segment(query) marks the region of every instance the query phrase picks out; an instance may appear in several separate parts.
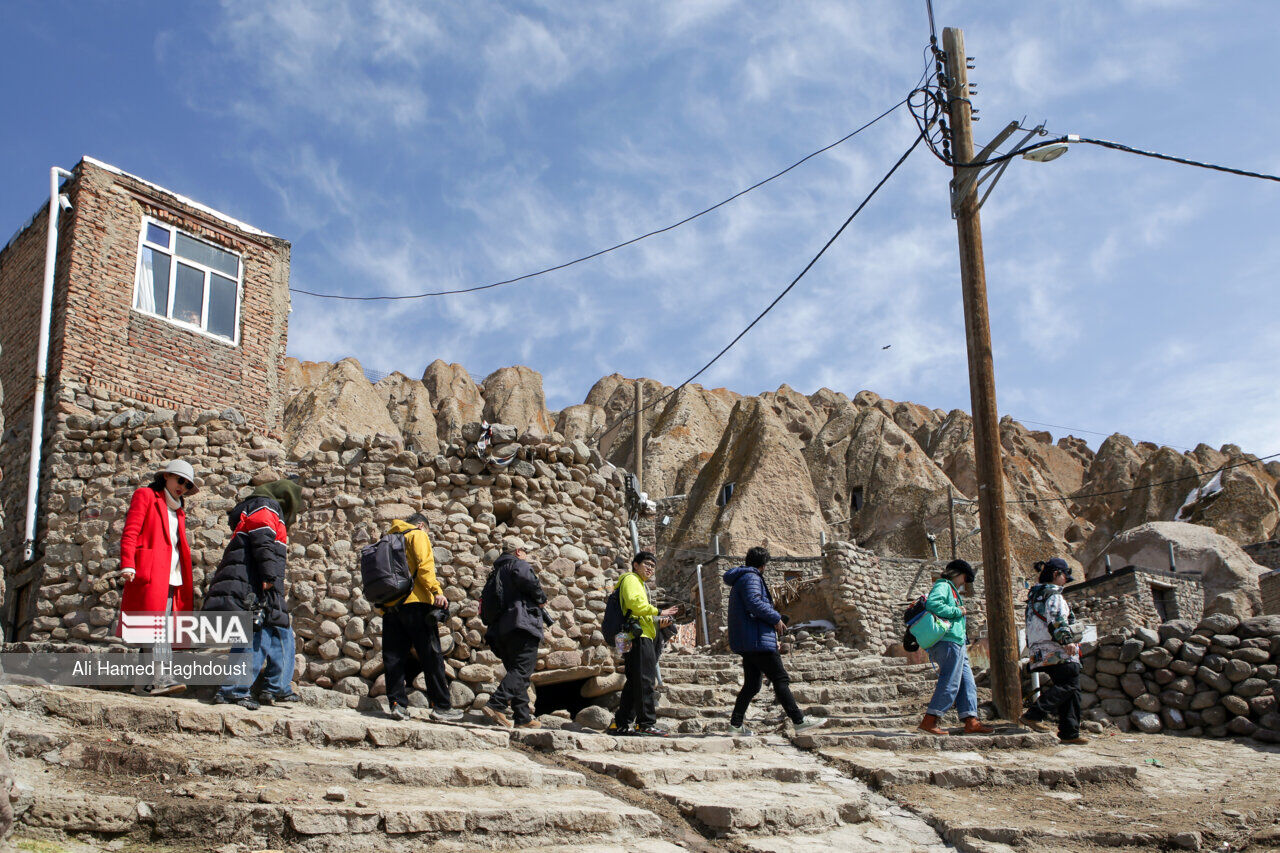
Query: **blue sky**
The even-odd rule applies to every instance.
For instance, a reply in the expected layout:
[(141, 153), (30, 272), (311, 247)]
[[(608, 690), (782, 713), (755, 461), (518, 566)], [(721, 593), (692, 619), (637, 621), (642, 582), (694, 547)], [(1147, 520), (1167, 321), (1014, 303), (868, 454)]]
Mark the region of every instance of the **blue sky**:
[[(634, 3), (425, 3), (394, 0), (162, 3), (48, 0), (0, 6), (0, 81), (10, 122), (0, 141), (0, 226), (11, 232), (43, 202), (49, 165), (70, 166), (87, 153), (292, 241), (294, 287), (353, 294), (400, 293), (488, 283), (563, 261), (683, 218), (837, 139), (905, 96), (920, 76), (929, 29), (923, 0), (757, 3), (710, 0)], [(1233, 442), (1258, 455), (1280, 451), (1278, 186), (1081, 146), (1050, 165), (1014, 161), (983, 211), (1000, 411), (1024, 420), (1097, 431), (1186, 447)], [(914, 125), (902, 110), (865, 133), (693, 224), (565, 271), (477, 294), (393, 304), (332, 303), (295, 295), (288, 348), (297, 358), (330, 360), (355, 354), (367, 368), (418, 375), (436, 357), (465, 364), (478, 380), (497, 367), (521, 362), (541, 371), (552, 409), (580, 402), (596, 378), (614, 371), (678, 383), (711, 357), (793, 278), (913, 139)], [(1249, 169), (1280, 174), (1280, 118), (1266, 99), (1280, 5), (1266, 0), (1212, 4), (1158, 0), (1040, 3), (935, 1), (938, 24), (965, 28), (983, 141), (1011, 119)], [(788, 298), (702, 379), (749, 394), (776, 388), (862, 390), (945, 409), (969, 407), (956, 240), (946, 201), (948, 169), (920, 148)]]

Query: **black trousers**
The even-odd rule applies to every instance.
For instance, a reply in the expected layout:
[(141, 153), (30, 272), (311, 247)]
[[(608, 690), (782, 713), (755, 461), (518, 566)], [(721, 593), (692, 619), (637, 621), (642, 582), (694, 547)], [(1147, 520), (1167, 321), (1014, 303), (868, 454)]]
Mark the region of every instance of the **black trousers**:
[(641, 637), (634, 640), (631, 651), (624, 655), (625, 681), (615, 719), (616, 726), (620, 731), (628, 728), (633, 721), (643, 728), (651, 727), (657, 722), (655, 686), (657, 671), (657, 657), (654, 639)]
[[(383, 656), (387, 696), (391, 703), (407, 706), (407, 685), (419, 669), (423, 673), (427, 697), (432, 707), (441, 710), (451, 709), (450, 691), (438, 634), (439, 609), (426, 603), (409, 603), (387, 610), (383, 617)], [(411, 651), (417, 654), (417, 665), (411, 660)]]
[(489, 708), (505, 712), (510, 706), (516, 726), (533, 719), (528, 699), (529, 682), (537, 662), (540, 639), (520, 630), (516, 630), (493, 639), (490, 644), (493, 651), (501, 660), (507, 671), (488, 703)]
[(1025, 715), (1032, 720), (1041, 721), (1051, 714), (1057, 714), (1059, 737), (1065, 739), (1078, 737), (1081, 712), (1080, 663), (1068, 661), (1037, 670), (1050, 678), (1052, 686), (1041, 690), (1039, 697)]
[(742, 658), (744, 674), (744, 682), (735, 702), (730, 722), (737, 727), (742, 725), (749, 705), (762, 687), (762, 676), (768, 677), (773, 687), (775, 697), (789, 718), (796, 723), (802, 722), (804, 717), (793, 697), (789, 687), (790, 679), (778, 652), (774, 651), (743, 653)]

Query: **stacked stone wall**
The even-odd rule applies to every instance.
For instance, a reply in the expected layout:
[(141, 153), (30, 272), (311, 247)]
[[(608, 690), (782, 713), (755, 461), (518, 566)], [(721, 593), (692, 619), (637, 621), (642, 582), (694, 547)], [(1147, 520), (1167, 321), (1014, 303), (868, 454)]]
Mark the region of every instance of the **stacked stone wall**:
[(1096, 625), (1100, 636), (1135, 627), (1155, 627), (1167, 620), (1158, 613), (1152, 586), (1171, 588), (1177, 613), (1165, 615), (1182, 619), (1198, 620), (1203, 613), (1204, 603), (1203, 587), (1199, 577), (1131, 566), (1106, 575), (1067, 587), (1063, 593), (1078, 621)]
[(125, 409), (109, 415), (61, 410), (50, 447), (47, 533), (31, 639), (109, 642), (120, 599), (118, 543), (131, 494), (171, 458), (182, 457), (194, 465), (202, 489), (186, 507), (197, 595), (206, 587), (230, 536), (225, 514), (257, 484), (295, 474), (303, 490), (305, 509), (289, 532), (289, 600), (298, 645), (297, 681), (352, 694), (381, 694), (381, 617), (359, 592), (358, 551), (384, 533), (392, 520), (423, 510), (430, 520), (439, 578), (451, 603), (440, 633), (458, 702), (483, 702), (500, 676), (496, 658), (483, 646), (478, 595), (505, 536), (516, 535), (534, 544), (531, 556), (549, 598), (548, 608), (555, 620), (541, 648), (534, 684), (603, 676), (613, 672), (613, 657), (598, 627), (615, 574), (613, 555), (627, 547), (621, 474), (579, 443), (561, 446), (496, 425), (495, 435), (510, 434), (495, 451), (514, 460), (503, 468), (476, 457), (474, 445), (453, 445), (434, 457), (404, 450), (399, 441), (385, 436), (333, 438), (299, 461), (290, 463), (278, 441), (257, 432), (236, 410), (143, 412)]
[(1266, 541), (1244, 546), (1244, 550), (1254, 562), (1273, 570), (1280, 570), (1280, 540), (1273, 539)]
[(1259, 580), (1263, 610), (1263, 614), (1280, 614), (1280, 569), (1262, 575)]
[(1276, 708), (1280, 685), (1280, 616), (1264, 616), (1241, 620), (1225, 614), (1213, 614), (1198, 622), (1176, 619), (1153, 628), (1141, 627), (1101, 637), (1097, 643), (1083, 646), (1081, 686), (1086, 717), (1109, 721), (1125, 731), (1135, 729), (1150, 733), (1162, 731), (1211, 737), (1246, 736), (1280, 744), (1280, 709)]

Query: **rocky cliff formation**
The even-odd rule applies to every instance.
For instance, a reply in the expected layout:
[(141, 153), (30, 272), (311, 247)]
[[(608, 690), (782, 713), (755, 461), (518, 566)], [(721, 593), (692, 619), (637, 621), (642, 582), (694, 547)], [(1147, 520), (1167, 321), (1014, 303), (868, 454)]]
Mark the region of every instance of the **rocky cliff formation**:
[[(981, 559), (971, 417), (961, 410), (947, 412), (862, 391), (852, 397), (825, 388), (808, 396), (786, 386), (751, 397), (692, 384), (677, 391), (654, 380), (641, 378), (645, 407), (640, 419), (644, 435), (643, 488), (654, 498), (680, 495), (662, 541), (672, 549), (704, 550), (719, 533), (722, 549), (738, 553), (764, 539), (780, 554), (817, 554), (820, 535), (853, 540), (883, 554), (918, 557), (951, 555), (951, 497), (955, 498), (956, 553), (970, 559)], [(1217, 450), (1202, 445), (1187, 453), (1113, 434), (1094, 451), (1079, 437), (1052, 438), (1005, 417), (1000, 424), (1011, 537), (1017, 564), (1029, 572), (1032, 561), (1062, 554), (1091, 577), (1103, 571), (1103, 555), (1119, 534), (1149, 522), (1183, 521), (1208, 527), (1241, 546), (1280, 535), (1280, 464), (1259, 462), (1232, 444)], [(524, 365), (499, 369), (478, 384), (460, 365), (433, 361), (419, 381), (397, 373), (372, 386), (352, 358), (330, 365), (288, 360), (284, 385), (295, 390), (286, 410), (286, 441), (295, 459), (318, 446), (319, 436), (399, 434), (407, 445), (427, 454), (462, 441), (461, 425), (486, 418), (567, 442), (579, 440), (619, 467), (635, 469), (632, 417), (636, 380), (614, 374), (598, 380), (581, 403), (555, 413), (547, 411), (540, 374)], [(725, 485), (731, 484), (734, 493), (722, 506)]]

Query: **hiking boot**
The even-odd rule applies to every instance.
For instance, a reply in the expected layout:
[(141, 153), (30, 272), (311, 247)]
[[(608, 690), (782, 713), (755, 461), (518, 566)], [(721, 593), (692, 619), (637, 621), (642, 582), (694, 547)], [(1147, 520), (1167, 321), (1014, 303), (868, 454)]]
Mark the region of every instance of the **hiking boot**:
[(230, 700), (231, 704), (237, 705), (251, 711), (255, 711), (259, 709), (260, 705), (257, 701), (250, 697), (242, 697), (244, 698)]
[(1051, 727), (1042, 721), (1038, 721), (1031, 718), (1024, 713), (1018, 720), (1019, 724), (1036, 732), (1045, 733), (1052, 731)]
[(442, 722), (457, 722), (462, 720), (463, 716), (463, 712), (456, 709), (440, 709), (434, 708), (429, 712), (432, 719)]
[(283, 703), (297, 703), (302, 701), (300, 695), (294, 692), (291, 692), (286, 694), (272, 697), (274, 702), (278, 704)]
[(400, 721), (408, 721), (410, 716), (406, 707), (392, 702), (389, 707), (388, 716), (393, 719)]
[(938, 716), (933, 714), (926, 714), (917, 728), (921, 731), (936, 736), (946, 736), (950, 733), (938, 726)]
[(517, 728), (526, 729), (537, 729), (541, 728), (541, 723), (536, 719), (531, 719), (524, 722), (515, 724)]
[(749, 737), (754, 736), (754, 732), (745, 725), (734, 725), (730, 723), (729, 730), (732, 735), (742, 737)]
[(819, 716), (814, 716), (803, 719), (800, 723), (794, 723), (794, 732), (797, 734), (813, 729), (819, 728), (828, 722), (827, 718)]
[(482, 709), (482, 713), (493, 723), (505, 728), (512, 728), (512, 721), (500, 710), (486, 705)]
[(1083, 745), (1090, 743), (1090, 739), (1077, 734), (1075, 737), (1069, 738), (1059, 738), (1060, 744)]
[(964, 726), (963, 730), (963, 734), (990, 734), (994, 733), (994, 729), (981, 723), (977, 717), (968, 717), (963, 722)]
[(263, 693), (258, 695), (257, 700), (262, 706), (270, 706), (274, 705), (275, 701), (274, 697), (268, 693)]
[(656, 725), (650, 725), (652, 726), (638, 727), (634, 733), (639, 736), (656, 737), (669, 737), (669, 731)]

